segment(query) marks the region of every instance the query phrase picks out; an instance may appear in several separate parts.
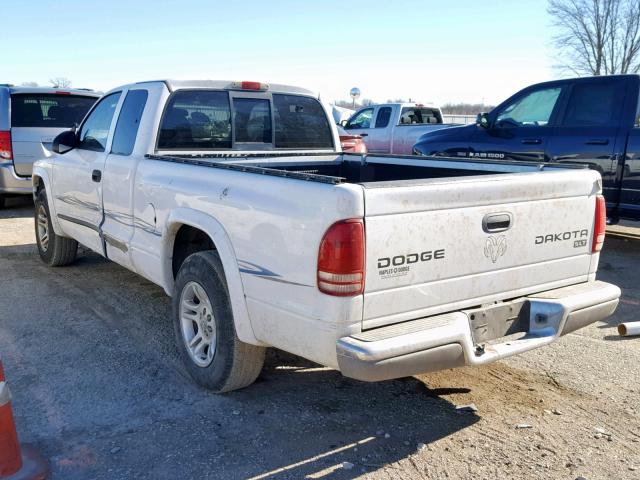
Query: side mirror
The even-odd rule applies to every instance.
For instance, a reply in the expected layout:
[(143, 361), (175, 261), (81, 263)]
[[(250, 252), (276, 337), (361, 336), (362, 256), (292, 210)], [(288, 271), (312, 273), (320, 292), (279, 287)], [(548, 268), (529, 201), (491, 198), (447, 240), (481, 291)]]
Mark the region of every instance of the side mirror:
[(489, 114), (485, 112), (478, 114), (476, 120), (476, 125), (483, 128), (488, 129), (490, 125)]
[(69, 151), (78, 146), (78, 136), (74, 130), (69, 130), (63, 132), (56, 136), (53, 142), (52, 149), (54, 153), (63, 154)]
[(343, 127), (347, 127), (346, 126), (348, 122), (348, 120), (341, 120), (339, 124)]

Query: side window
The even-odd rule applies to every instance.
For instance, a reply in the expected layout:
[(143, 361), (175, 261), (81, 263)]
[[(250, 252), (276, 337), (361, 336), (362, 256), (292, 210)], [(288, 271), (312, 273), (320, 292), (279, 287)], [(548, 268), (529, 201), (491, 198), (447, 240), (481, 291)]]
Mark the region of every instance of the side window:
[(81, 149), (101, 152), (105, 150), (110, 127), (118, 101), (122, 92), (116, 92), (103, 98), (90, 113), (80, 130), (78, 148)]
[(375, 128), (384, 128), (388, 126), (390, 120), (391, 114), (391, 107), (381, 107), (378, 111), (376, 118)]
[(348, 122), (345, 126), (345, 129), (361, 129), (370, 128), (371, 122), (373, 115), (373, 108), (369, 108), (364, 110), (363, 110), (350, 120)]
[(127, 94), (120, 112), (117, 122), (111, 149), (111, 153), (119, 155), (130, 155), (133, 150), (142, 114), (144, 110), (148, 96), (147, 90), (130, 90)]
[(562, 124), (564, 126), (602, 126), (615, 124), (620, 112), (619, 108), (621, 102), (617, 101), (618, 91), (620, 91), (618, 82), (589, 82), (575, 84), (572, 89), (571, 94)]
[(272, 131), (270, 101), (265, 99), (247, 98), (233, 98), (234, 116), (235, 142), (258, 143), (273, 143)]
[(159, 133), (157, 149), (194, 150), (231, 149), (231, 113), (229, 97), (227, 91), (187, 90), (178, 90), (171, 97), (166, 107)]
[(530, 127), (541, 126), (546, 126), (549, 122), (552, 114), (561, 92), (561, 87), (549, 88), (534, 91), (520, 98), (504, 108), (498, 115), (495, 122), (496, 128)]

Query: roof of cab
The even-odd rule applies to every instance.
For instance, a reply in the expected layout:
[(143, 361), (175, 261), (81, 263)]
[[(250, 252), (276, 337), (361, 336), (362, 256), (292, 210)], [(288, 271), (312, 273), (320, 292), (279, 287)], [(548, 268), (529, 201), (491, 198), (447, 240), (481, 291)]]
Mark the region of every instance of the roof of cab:
[(102, 93), (87, 89), (60, 88), (48, 87), (27, 87), (4, 85), (0, 85), (0, 88), (6, 88), (12, 94), (59, 94), (61, 93), (66, 94), (96, 97), (102, 96)]
[[(137, 84), (162, 82), (166, 85), (168, 89), (172, 91), (180, 89), (234, 89), (233, 85), (241, 82), (228, 80), (176, 80), (166, 79), (164, 80), (157, 80), (153, 81), (137, 82)], [(268, 92), (286, 93), (290, 93), (316, 96), (314, 92), (306, 89), (294, 86), (280, 84), (266, 83), (268, 86)]]

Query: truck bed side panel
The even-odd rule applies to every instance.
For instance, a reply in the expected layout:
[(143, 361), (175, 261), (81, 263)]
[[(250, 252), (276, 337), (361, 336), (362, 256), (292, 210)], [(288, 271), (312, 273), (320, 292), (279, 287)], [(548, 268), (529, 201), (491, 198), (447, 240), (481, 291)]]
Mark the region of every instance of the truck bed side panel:
[[(362, 297), (349, 298), (328, 296), (319, 293), (316, 284), (318, 250), (320, 241), (330, 225), (344, 218), (362, 217), (364, 213), (362, 187), (355, 185), (334, 185), (149, 159), (140, 162), (136, 179), (134, 215), (145, 226), (155, 221), (155, 233), (148, 228), (137, 228), (132, 242), (133, 260), (159, 254), (160, 243), (169, 241), (167, 218), (176, 207), (206, 213), (222, 224), (233, 246), (237, 268), (241, 274), (245, 296), (255, 335), (259, 340), (328, 365), (335, 365), (335, 346), (335, 339), (350, 332), (354, 325), (358, 326), (362, 316)], [(292, 351), (291, 335), (299, 335), (299, 340)], [(162, 272), (142, 272), (148, 277), (158, 277)], [(156, 262), (146, 261), (146, 265), (161, 265), (160, 259)], [(323, 342), (317, 336), (327, 335)], [(138, 271), (145, 266), (136, 264)]]

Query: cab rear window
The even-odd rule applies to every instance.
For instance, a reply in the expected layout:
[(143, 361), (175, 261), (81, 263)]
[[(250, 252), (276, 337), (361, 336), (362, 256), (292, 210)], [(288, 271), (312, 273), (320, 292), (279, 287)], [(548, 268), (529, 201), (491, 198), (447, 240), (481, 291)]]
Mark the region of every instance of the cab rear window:
[(440, 113), (437, 109), (425, 107), (406, 107), (402, 109), (400, 119), (400, 125), (421, 124), (436, 124), (443, 123), (442, 117)]
[(332, 133), (326, 114), (320, 103), (313, 98), (294, 95), (274, 94), (273, 99), (275, 122), (275, 147), (285, 149), (308, 149), (312, 148), (329, 149), (333, 147)]
[(289, 149), (333, 149), (333, 139), (331, 127), (326, 114), (320, 103), (314, 98), (295, 95), (273, 94), (271, 99), (261, 96), (239, 96), (231, 99), (228, 91), (202, 90), (179, 90), (173, 94), (168, 103), (161, 123), (157, 148), (161, 150), (216, 150), (231, 149), (234, 144), (263, 144), (262, 148)]
[(159, 135), (158, 149), (198, 150), (221, 149), (230, 149), (232, 144), (231, 129), (231, 111), (228, 93), (221, 91), (186, 91), (175, 91), (168, 104), (162, 122)]
[(76, 124), (80, 124), (86, 114), (98, 98), (74, 95), (50, 94), (11, 94), (11, 127), (36, 127), (71, 128)]

